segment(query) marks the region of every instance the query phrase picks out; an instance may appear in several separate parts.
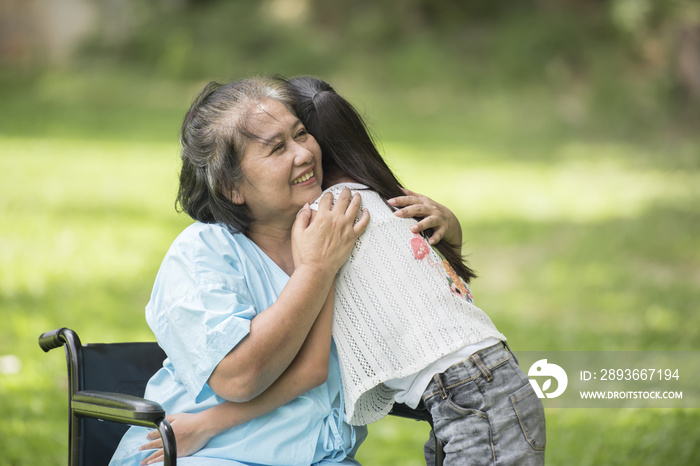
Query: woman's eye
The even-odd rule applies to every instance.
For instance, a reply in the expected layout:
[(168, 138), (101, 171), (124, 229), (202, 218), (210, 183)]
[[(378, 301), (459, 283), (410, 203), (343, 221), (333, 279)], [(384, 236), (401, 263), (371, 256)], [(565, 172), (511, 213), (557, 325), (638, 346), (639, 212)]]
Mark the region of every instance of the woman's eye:
[(307, 135), (308, 133), (306, 129), (302, 129), (297, 133), (297, 137), (299, 137)]
[(283, 149), (284, 145), (282, 143), (278, 143), (272, 150), (272, 153), (275, 153)]

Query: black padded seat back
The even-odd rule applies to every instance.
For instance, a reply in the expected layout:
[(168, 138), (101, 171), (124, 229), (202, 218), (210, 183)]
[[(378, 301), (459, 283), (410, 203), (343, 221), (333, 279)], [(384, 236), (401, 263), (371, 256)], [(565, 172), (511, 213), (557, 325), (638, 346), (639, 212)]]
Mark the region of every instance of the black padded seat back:
[[(166, 355), (156, 342), (133, 342), (131, 343), (89, 344), (83, 346), (83, 383), (82, 390), (95, 390), (120, 393), (143, 397), (147, 381), (161, 368)], [(90, 465), (107, 465), (123, 435), (130, 426), (91, 418), (83, 418), (83, 434), (81, 450), (85, 455), (81, 464)]]

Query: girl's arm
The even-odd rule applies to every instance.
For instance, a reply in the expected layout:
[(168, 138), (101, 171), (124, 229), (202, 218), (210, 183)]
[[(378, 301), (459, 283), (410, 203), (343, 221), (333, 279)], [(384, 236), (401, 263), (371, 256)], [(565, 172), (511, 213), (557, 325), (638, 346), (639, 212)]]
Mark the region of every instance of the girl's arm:
[[(331, 290), (320, 312), (298, 354), (287, 369), (267, 390), (252, 400), (242, 403), (226, 402), (198, 413), (183, 413), (166, 416), (166, 419), (170, 422), (176, 437), (178, 457), (191, 455), (205, 446), (211, 438), (226, 430), (263, 415), (293, 400), (312, 389), (322, 384), (327, 380), (330, 354), (334, 296), (334, 280)], [(159, 449), (140, 464), (145, 465), (163, 460), (162, 441), (157, 430), (153, 430), (148, 435), (148, 439), (153, 441), (142, 446), (140, 450)]]
[(405, 195), (387, 200), (393, 206), (399, 208), (394, 215), (405, 218), (418, 217), (423, 219), (411, 228), (415, 234), (432, 227), (433, 233), (428, 242), (432, 245), (444, 240), (458, 248), (456, 252), (461, 252), (462, 240), (462, 232), (460, 223), (452, 211), (445, 206), (434, 201), (426, 196), (416, 193), (404, 188)]

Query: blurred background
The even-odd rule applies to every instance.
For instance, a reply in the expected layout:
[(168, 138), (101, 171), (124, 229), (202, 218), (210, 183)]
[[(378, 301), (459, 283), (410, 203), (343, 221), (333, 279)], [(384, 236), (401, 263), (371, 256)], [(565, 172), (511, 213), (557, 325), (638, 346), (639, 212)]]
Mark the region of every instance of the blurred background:
[[(328, 80), (366, 116), (388, 161), (407, 186), (453, 208), (461, 221), (470, 263), (480, 274), (473, 287), (476, 302), (488, 313), (516, 351), (621, 350), (700, 351), (700, 3), (694, 0), (522, 0), (518, 2), (475, 0), (259, 0), (0, 0), (0, 415), (0, 465), (65, 465), (67, 452), (67, 394), (64, 357), (59, 350), (45, 355), (36, 344), (39, 333), (63, 326), (76, 330), (84, 342), (154, 340), (142, 312), (162, 257), (175, 236), (192, 221), (174, 211), (180, 123), (192, 99), (208, 80), (231, 80), (258, 73), (311, 74)], [(690, 409), (547, 409), (549, 465), (700, 465), (700, 409)], [(359, 456), (364, 465), (421, 465), (426, 426), (402, 419), (385, 419), (373, 425)]]

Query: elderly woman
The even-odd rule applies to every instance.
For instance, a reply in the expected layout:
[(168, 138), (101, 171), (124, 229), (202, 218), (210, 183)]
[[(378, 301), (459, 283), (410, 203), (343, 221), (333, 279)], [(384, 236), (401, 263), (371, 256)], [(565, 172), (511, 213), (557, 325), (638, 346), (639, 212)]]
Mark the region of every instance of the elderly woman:
[[(344, 422), (338, 361), (331, 349), (332, 293), (335, 275), (370, 219), (366, 211), (355, 224), (361, 201), (346, 191), (334, 202), (329, 194), (313, 220), (308, 205), (321, 194), (321, 149), (295, 115), (293, 93), (284, 81), (271, 78), (254, 78), (224, 85), (210, 83), (197, 97), (186, 117), (181, 131), (182, 163), (178, 203), (197, 222), (185, 229), (172, 244), (160, 268), (146, 312), (147, 321), (168, 358), (148, 384), (145, 397), (160, 402), (168, 412), (199, 412), (228, 400), (250, 405), (259, 412), (269, 412), (217, 436), (193, 457), (181, 459), (181, 464), (256, 464), (267, 465), (354, 464), (353, 451), (366, 434)], [(126, 433), (111, 464), (137, 464), (149, 455), (140, 449), (148, 432), (136, 426)]]
[[(368, 212), (360, 213), (360, 198), (345, 190), (334, 200), (330, 194), (324, 195), (313, 218), (309, 205), (321, 195), (322, 169), (320, 147), (298, 118), (293, 87), (279, 78), (261, 77), (223, 85), (210, 83), (200, 94), (185, 117), (181, 133), (182, 163), (178, 203), (196, 221), (175, 240), (161, 265), (146, 312), (147, 321), (169, 358), (148, 384), (145, 397), (162, 403), (179, 438), (183, 434), (189, 441), (178, 445), (178, 456), (193, 455), (179, 460), (180, 464), (275, 465), (357, 464), (353, 457), (367, 430), (346, 423), (338, 359), (331, 338), (334, 278), (369, 221)], [(148, 443), (145, 428), (134, 427), (126, 433), (112, 461), (115, 465), (157, 462), (160, 441)], [(400, 201), (411, 215), (424, 216), (420, 229), (434, 227), (443, 234), (450, 214), (425, 197), (412, 197)], [(192, 433), (193, 418), (228, 401), (236, 402), (236, 419), (227, 418), (208, 423), (209, 430)]]

